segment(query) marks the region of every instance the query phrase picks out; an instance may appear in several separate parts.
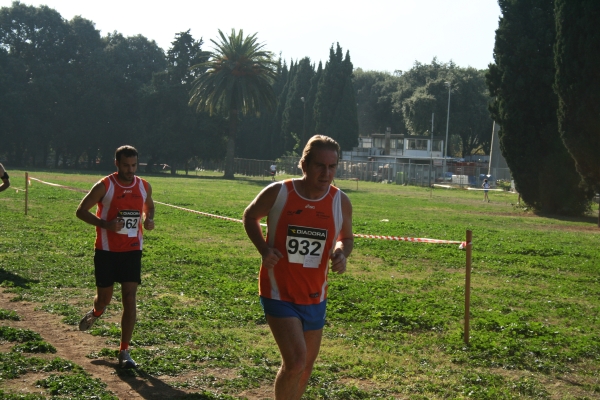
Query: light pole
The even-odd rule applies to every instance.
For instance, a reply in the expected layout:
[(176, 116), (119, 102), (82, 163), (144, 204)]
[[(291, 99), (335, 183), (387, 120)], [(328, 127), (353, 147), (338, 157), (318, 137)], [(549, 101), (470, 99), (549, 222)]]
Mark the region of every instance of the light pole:
[(448, 138), (449, 119), (450, 105), (451, 88), (451, 84), (452, 83), (448, 82), (443, 83), (448, 87), (448, 101), (447, 120), (446, 133), (446, 137), (444, 145), (444, 161), (443, 165), (444, 179), (446, 178), (446, 165)]

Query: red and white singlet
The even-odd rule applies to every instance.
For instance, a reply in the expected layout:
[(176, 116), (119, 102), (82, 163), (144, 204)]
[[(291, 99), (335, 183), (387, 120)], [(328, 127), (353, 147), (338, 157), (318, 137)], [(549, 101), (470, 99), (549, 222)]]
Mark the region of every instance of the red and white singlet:
[(125, 226), (120, 232), (115, 232), (98, 227), (96, 227), (96, 235), (95, 248), (101, 250), (116, 252), (124, 252), (129, 251), (142, 250), (143, 242), (142, 217), (143, 209), (147, 196), (148, 184), (145, 180), (135, 176), (133, 182), (130, 186), (123, 186), (118, 180), (116, 172), (100, 180), (105, 185), (106, 193), (97, 206), (96, 216), (101, 219), (108, 221), (118, 218), (124, 220)]
[(281, 252), (285, 256), (270, 270), (262, 266), (259, 275), (259, 294), (270, 299), (286, 301), (301, 305), (319, 304), (327, 298), (327, 276), (329, 268), (329, 259), (342, 226), (341, 191), (332, 186), (322, 198), (315, 200), (303, 198), (295, 189), (294, 180), (285, 180), (282, 185), (276, 200), (267, 218), (267, 243)]

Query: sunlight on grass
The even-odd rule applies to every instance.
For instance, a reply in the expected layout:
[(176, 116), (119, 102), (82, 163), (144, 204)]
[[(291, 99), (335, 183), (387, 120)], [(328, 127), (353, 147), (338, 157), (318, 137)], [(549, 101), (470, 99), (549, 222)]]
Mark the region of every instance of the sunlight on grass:
[[(514, 205), (516, 194), (494, 192), (489, 203), (483, 203), (479, 191), (443, 190), (359, 182), (336, 181), (352, 200), (355, 233), (464, 240), (467, 228), (473, 230), (473, 249), (470, 345), (463, 343), (465, 253), (455, 245), (424, 244), (357, 238), (347, 274), (330, 276), (328, 315), (322, 349), (305, 398), (314, 399), (410, 398), (415, 399), (475, 398), (486, 399), (596, 398), (600, 392), (600, 339), (599, 230), (595, 226), (597, 215), (572, 220), (536, 215)], [(151, 376), (172, 376), (172, 386), (201, 390), (217, 390), (233, 398), (244, 391), (271, 385), (281, 360), (257, 299), (259, 257), (240, 224), (156, 205), (156, 230), (146, 233), (142, 283), (138, 296), (138, 322), (133, 339), (135, 356)], [(0, 255), (0, 286), (20, 301), (35, 302), (39, 310), (62, 320), (70, 329), (89, 308), (94, 291), (93, 254), (94, 229), (75, 218), (74, 212), (83, 194), (34, 182), (30, 188), (28, 216), (24, 215), (24, 193), (7, 190), (0, 199), (0, 235), (3, 239)], [(244, 177), (231, 181), (220, 179), (220, 173), (192, 172), (190, 176), (148, 175), (155, 200), (199, 211), (239, 219), (245, 207), (270, 180)], [(90, 333), (105, 338), (110, 349), (93, 349), (93, 356), (114, 360), (120, 329), (120, 293), (117, 289), (108, 313)], [(104, 174), (33, 171), (32, 177), (81, 189), (89, 189)], [(54, 377), (39, 383), (48, 388), (74, 384)], [(6, 312), (2, 324), (9, 326), (16, 317)], [(13, 184), (18, 187), (22, 171), (13, 171)]]

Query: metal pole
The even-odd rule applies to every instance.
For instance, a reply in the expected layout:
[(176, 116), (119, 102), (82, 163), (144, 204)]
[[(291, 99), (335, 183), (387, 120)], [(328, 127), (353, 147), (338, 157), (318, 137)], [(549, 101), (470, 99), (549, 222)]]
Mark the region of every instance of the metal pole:
[(429, 174), (430, 194), (430, 198), (432, 197), (433, 185), (431, 181), (431, 176), (433, 168), (432, 156), (433, 152), (433, 140), (434, 120), (434, 113), (432, 113), (431, 126), (431, 134), (430, 155), (430, 165)]
[(469, 344), (470, 315), (470, 300), (471, 278), (471, 270), (472, 248), (472, 231), (467, 229), (466, 234), (466, 263), (465, 286), (465, 305), (464, 328), (464, 340), (465, 344)]
[(444, 176), (445, 178), (446, 170), (447, 147), (448, 141), (448, 136), (449, 120), (450, 102), (451, 90), (451, 86), (450, 82), (445, 82), (445, 83), (448, 87), (449, 92), (448, 93), (448, 103), (447, 116), (446, 137), (444, 147), (444, 159), (443, 168)]

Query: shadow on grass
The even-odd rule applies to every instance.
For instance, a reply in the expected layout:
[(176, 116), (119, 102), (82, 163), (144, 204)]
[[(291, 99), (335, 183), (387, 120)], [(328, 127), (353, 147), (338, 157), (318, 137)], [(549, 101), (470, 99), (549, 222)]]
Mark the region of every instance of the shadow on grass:
[(115, 369), (116, 374), (121, 380), (129, 385), (137, 394), (145, 399), (177, 399), (184, 398), (187, 394), (186, 392), (176, 389), (144, 371), (142, 367), (135, 369), (121, 369), (114, 363), (109, 362), (105, 360), (93, 360), (92, 364), (100, 365)]
[(553, 214), (549, 214), (541, 212), (534, 212), (535, 215), (546, 218), (566, 222), (579, 222), (592, 224), (597, 225), (599, 221), (598, 217), (593, 215), (577, 216), (569, 216)]
[[(36, 280), (27, 279), (6, 270), (0, 267), (0, 285), (4, 286), (17, 287), (29, 289), (31, 283), (35, 284), (40, 282)], [(10, 284), (5, 284), (5, 282), (10, 282)]]

